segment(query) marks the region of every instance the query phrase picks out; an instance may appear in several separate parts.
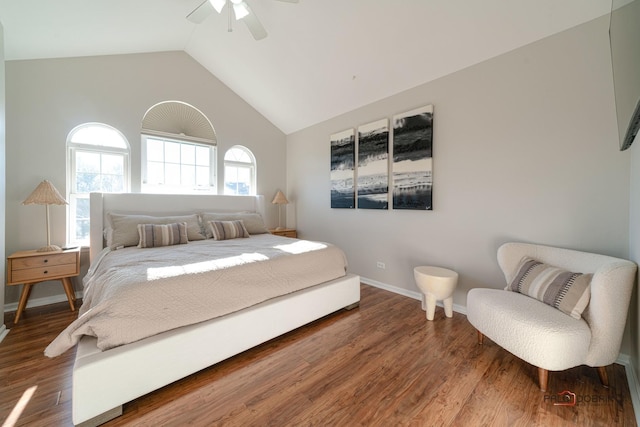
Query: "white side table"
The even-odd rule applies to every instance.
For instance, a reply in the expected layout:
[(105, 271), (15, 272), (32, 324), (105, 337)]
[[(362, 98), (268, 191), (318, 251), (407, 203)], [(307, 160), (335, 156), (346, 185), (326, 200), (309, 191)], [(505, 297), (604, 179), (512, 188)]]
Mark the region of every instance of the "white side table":
[(429, 266), (420, 266), (414, 268), (414, 277), (418, 287), (424, 295), (424, 299), (426, 304), (426, 316), (427, 320), (434, 320), (435, 306), (437, 300), (442, 300), (444, 307), (446, 317), (452, 318), (453, 312), (452, 308), (453, 302), (452, 295), (458, 282), (458, 273), (445, 268)]

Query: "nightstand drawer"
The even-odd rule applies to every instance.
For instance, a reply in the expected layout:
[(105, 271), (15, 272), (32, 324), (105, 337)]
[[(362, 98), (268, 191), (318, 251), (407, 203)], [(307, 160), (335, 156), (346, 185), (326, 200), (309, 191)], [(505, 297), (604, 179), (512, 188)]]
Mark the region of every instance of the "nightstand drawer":
[(28, 269), (36, 267), (44, 267), (60, 265), (71, 264), (73, 268), (72, 273), (75, 271), (76, 257), (76, 253), (71, 252), (69, 253), (60, 253), (22, 258), (12, 259), (11, 265), (13, 271), (24, 269)]
[(296, 229), (288, 228), (283, 228), (281, 229), (270, 229), (269, 232), (274, 235), (292, 238), (297, 238), (297, 231)]
[(76, 264), (74, 259), (73, 264), (45, 266), (39, 267), (15, 270), (15, 267), (10, 273), (12, 282), (21, 283), (26, 283), (32, 281), (44, 281), (52, 278), (67, 277), (77, 275)]

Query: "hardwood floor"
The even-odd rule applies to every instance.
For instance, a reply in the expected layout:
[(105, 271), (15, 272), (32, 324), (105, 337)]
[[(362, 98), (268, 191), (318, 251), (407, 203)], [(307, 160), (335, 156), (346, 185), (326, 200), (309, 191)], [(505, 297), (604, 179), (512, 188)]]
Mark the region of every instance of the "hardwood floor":
[[(455, 313), (452, 319), (445, 318), (442, 308), (437, 307), (435, 321), (428, 323), (418, 301), (382, 290), (363, 285), (361, 306), (357, 309), (336, 313), (124, 405), (124, 414), (104, 426), (219, 426), (511, 426), (518, 425), (559, 426), (572, 425), (589, 426), (636, 425), (624, 368), (618, 364), (608, 367), (611, 389), (602, 388), (595, 369), (584, 367), (549, 374), (549, 392), (541, 393), (536, 385), (537, 370), (486, 339), (483, 346), (477, 345), (476, 332), (463, 315)], [(12, 330), (0, 345), (0, 418), (7, 426), (71, 426), (71, 372), (74, 355), (72, 351), (53, 360), (43, 357), (43, 348), (76, 316), (63, 303), (43, 310), (27, 309), (18, 325), (13, 325), (12, 313), (4, 321)], [(36, 385), (35, 392), (14, 424), (6, 421), (25, 392)], [(553, 405), (562, 401), (557, 394), (567, 390), (576, 394), (577, 403), (574, 407)]]

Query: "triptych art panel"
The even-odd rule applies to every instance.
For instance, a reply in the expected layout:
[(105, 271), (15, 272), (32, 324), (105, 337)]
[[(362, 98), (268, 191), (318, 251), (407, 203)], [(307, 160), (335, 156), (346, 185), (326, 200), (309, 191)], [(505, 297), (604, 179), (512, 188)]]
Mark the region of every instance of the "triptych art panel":
[(429, 106), (394, 116), (393, 121), (393, 209), (405, 209), (432, 210), (432, 147), (433, 125), (433, 106)]
[(330, 139), (331, 143), (331, 208), (355, 208), (355, 133), (354, 129), (350, 129), (331, 135)]
[(363, 209), (388, 209), (388, 189), (389, 175), (388, 171), (389, 153), (389, 133), (388, 120), (384, 119), (358, 127), (358, 158), (357, 181), (357, 207)]
[[(390, 138), (389, 120), (385, 118), (374, 122), (359, 126), (356, 133), (353, 128), (331, 135), (331, 208), (338, 208), (378, 209), (389, 209), (389, 193), (390, 181), (392, 189), (392, 208), (400, 210), (432, 210), (432, 149), (433, 127), (433, 105), (423, 107), (393, 116), (392, 142), (390, 147)], [(390, 162), (390, 150), (393, 157)], [(392, 172), (390, 176), (390, 164)]]

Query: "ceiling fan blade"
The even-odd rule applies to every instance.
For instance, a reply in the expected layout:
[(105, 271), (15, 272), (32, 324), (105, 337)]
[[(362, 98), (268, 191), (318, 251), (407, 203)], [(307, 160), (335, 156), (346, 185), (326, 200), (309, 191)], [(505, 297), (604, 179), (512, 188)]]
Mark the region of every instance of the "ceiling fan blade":
[(214, 12), (214, 8), (209, 0), (206, 0), (201, 4), (189, 14), (186, 18), (190, 21), (194, 23), (199, 24), (203, 22), (206, 18)]
[(267, 32), (255, 14), (245, 2), (245, 4), (249, 12), (250, 13), (241, 20), (244, 21), (252, 35), (255, 40), (259, 40), (263, 39), (267, 36)]

